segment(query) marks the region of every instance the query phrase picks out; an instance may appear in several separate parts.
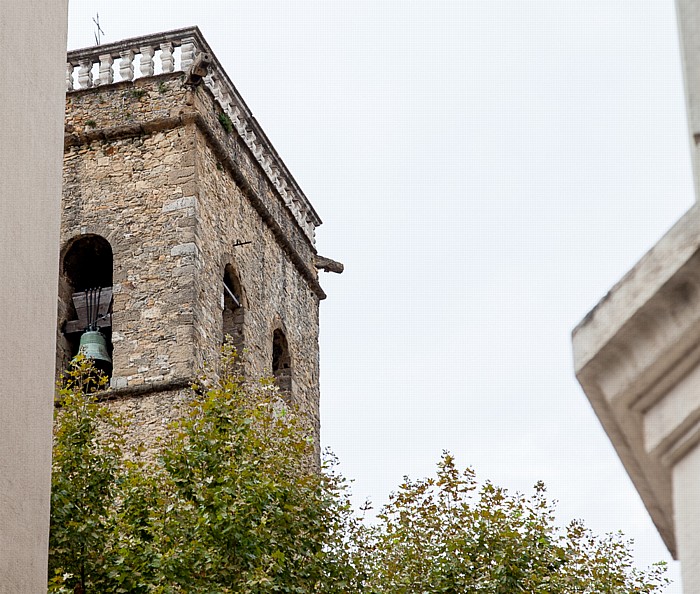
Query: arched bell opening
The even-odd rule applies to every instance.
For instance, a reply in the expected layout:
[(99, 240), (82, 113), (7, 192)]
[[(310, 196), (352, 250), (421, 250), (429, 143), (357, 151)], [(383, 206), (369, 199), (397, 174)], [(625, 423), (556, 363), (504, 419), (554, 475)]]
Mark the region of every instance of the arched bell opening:
[(61, 262), (59, 281), (59, 324), (60, 330), (58, 344), (59, 369), (65, 369), (80, 351), (93, 360), (96, 366), (110, 377), (112, 370), (112, 314), (113, 254), (111, 246), (107, 240), (99, 235), (83, 235), (69, 243), (64, 252)]
[(223, 308), (222, 317), (222, 343), (229, 342), (237, 351), (241, 355), (245, 346), (244, 335), (245, 309), (242, 289), (240, 281), (235, 271), (231, 265), (226, 265), (223, 278), (223, 289), (222, 304)]
[(281, 329), (276, 329), (273, 334), (272, 349), (272, 370), (276, 385), (286, 398), (291, 396), (292, 384), (292, 369), (291, 358), (287, 339), (284, 333)]

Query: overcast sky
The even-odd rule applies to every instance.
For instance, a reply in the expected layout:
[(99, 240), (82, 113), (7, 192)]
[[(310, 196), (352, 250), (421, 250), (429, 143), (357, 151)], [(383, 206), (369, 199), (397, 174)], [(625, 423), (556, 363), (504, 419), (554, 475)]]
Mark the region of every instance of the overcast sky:
[(144, 1), (70, 0), (69, 49), (94, 45), (92, 17), (99, 12), (105, 42), (174, 28), (197, 25), (325, 223), (317, 232), (318, 253), (345, 262), (345, 274), (321, 276), (328, 297), (321, 308), (322, 443), (337, 452), (359, 502), (368, 496), (379, 506), (406, 473), (417, 478), (431, 473), (443, 449), (451, 449), (460, 463), (501, 485), (526, 492), (541, 478), (558, 501), (560, 522), (581, 517), (597, 533), (619, 530), (636, 540), (636, 557), (644, 564), (670, 557), (572, 373), (570, 330), (692, 204), (693, 196), (674, 4), (672, 0), (406, 0), (340, 1), (262, 0)]

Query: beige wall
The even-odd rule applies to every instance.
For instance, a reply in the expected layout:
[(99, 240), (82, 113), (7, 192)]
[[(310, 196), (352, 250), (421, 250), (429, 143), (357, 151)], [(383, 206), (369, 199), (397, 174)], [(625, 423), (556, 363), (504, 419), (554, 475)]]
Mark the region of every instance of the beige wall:
[(3, 57), (3, 82), (0, 86), (0, 105), (3, 111), (0, 132), (0, 160), (3, 172), (0, 187), (0, 391), (0, 593), (35, 594), (46, 590), (50, 482), (51, 430), (54, 373), (57, 266), (61, 181), (67, 16), (67, 0), (26, 0), (18, 1), (0, 0), (0, 53)]
[(676, 0), (676, 9), (684, 80), (685, 84), (686, 104), (689, 132), (689, 140), (696, 192), (696, 201), (700, 191), (700, 157), (698, 143), (696, 139), (700, 138), (700, 4), (695, 0)]
[(700, 537), (700, 488), (700, 448), (696, 446), (681, 459), (673, 468), (673, 484), (675, 527), (676, 537), (681, 565), (684, 592), (691, 594), (700, 592)]

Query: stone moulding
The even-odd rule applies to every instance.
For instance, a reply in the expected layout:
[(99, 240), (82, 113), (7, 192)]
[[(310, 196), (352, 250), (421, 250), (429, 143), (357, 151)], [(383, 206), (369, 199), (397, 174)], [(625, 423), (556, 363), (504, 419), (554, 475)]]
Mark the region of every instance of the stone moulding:
[(152, 382), (131, 386), (126, 386), (118, 388), (111, 387), (96, 394), (101, 401), (111, 401), (131, 398), (163, 392), (178, 391), (191, 388), (197, 382), (197, 378), (192, 377), (186, 378), (177, 378), (169, 380), (157, 382)]
[(575, 372), (578, 379), (615, 448), (671, 554), (678, 558), (674, 518), (673, 468), (700, 440), (700, 209), (695, 205), (680, 220), (601, 301), (573, 331), (573, 348)]
[(275, 237), (298, 271), (307, 282), (311, 290), (321, 301), (327, 297), (316, 276), (298, 253), (273, 215), (245, 178), (237, 170), (228, 150), (211, 130), (205, 118), (196, 110), (181, 112), (178, 116), (162, 117), (142, 122), (104, 128), (97, 128), (80, 132), (67, 133), (64, 138), (64, 147), (68, 148), (95, 141), (114, 140), (158, 132), (188, 125), (196, 125), (206, 138), (210, 146), (222, 163), (228, 169), (241, 190), (266, 224), (272, 231)]
[[(247, 146), (312, 246), (315, 244), (315, 229), (322, 221), (272, 145), (197, 27), (192, 27), (123, 40), (110, 44), (70, 51), (67, 55), (66, 86), (67, 93), (98, 86), (114, 84), (115, 59), (119, 69), (120, 81), (131, 81), (135, 78), (153, 76), (155, 72), (155, 54), (159, 54), (161, 73), (188, 72), (199, 54), (207, 54), (211, 62), (203, 80), (230, 119), (236, 132)], [(138, 73), (134, 65), (137, 55), (139, 59)], [(96, 64), (98, 71), (97, 79), (92, 75)], [(178, 62), (176, 55), (178, 47), (180, 56)]]

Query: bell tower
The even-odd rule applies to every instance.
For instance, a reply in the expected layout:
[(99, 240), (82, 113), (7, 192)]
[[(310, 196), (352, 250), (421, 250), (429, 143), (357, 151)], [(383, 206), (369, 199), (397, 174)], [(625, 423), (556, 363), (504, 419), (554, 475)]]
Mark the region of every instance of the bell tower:
[(135, 415), (137, 433), (157, 434), (206, 362), (215, 363), (226, 335), (239, 350), (246, 375), (274, 377), (284, 395), (300, 405), (315, 429), (317, 449), (319, 421), (318, 316), (319, 302), (326, 297), (318, 281), (318, 267), (338, 270), (340, 265), (316, 254), (314, 230), (322, 222), (254, 118), (197, 28), (188, 28), (68, 53), (67, 97), (57, 351), (58, 369), (64, 368), (80, 348), (89, 349), (110, 374), (110, 386), (104, 397)]

